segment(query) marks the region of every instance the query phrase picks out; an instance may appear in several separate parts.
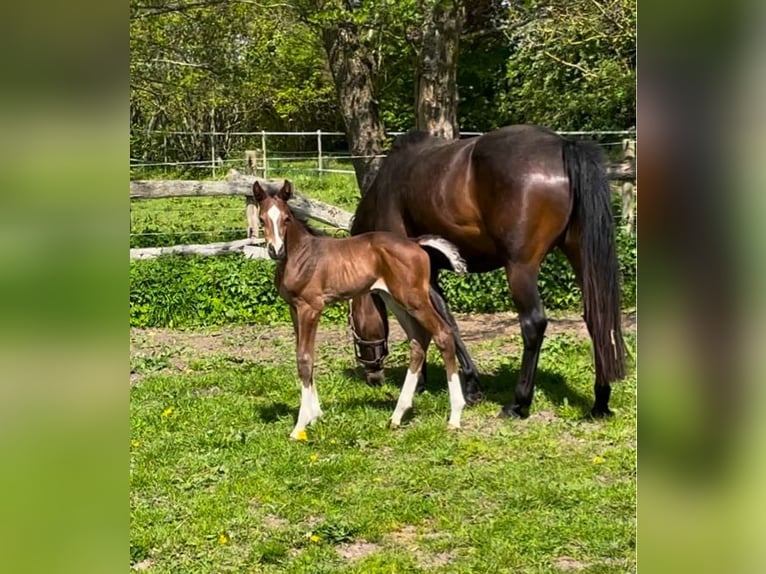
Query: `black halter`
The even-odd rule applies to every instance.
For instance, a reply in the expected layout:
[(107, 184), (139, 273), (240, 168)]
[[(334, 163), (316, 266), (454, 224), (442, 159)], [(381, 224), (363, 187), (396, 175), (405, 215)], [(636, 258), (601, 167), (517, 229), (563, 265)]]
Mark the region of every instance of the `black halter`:
[[(351, 300), (349, 300), (348, 322), (354, 341), (354, 349), (356, 361), (361, 364), (368, 370), (381, 370), (383, 367), (383, 361), (388, 354), (387, 339), (371, 340), (363, 340), (357, 333), (353, 324)], [(365, 359), (361, 357), (361, 353), (362, 349), (372, 349), (373, 359)]]

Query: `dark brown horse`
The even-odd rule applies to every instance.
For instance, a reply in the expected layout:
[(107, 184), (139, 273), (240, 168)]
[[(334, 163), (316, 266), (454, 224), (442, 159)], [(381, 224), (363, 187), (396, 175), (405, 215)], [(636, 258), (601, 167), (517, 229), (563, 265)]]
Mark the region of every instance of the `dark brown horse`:
[[(544, 256), (555, 247), (560, 248), (571, 263), (584, 295), (584, 318), (593, 341), (596, 371), (593, 416), (608, 416), (612, 382), (625, 377), (624, 346), (621, 329), (620, 283), (609, 186), (600, 149), (595, 143), (569, 140), (544, 127), (516, 124), (470, 139), (450, 141), (413, 131), (397, 139), (374, 180), (358, 206), (351, 231), (353, 235), (380, 229), (411, 237), (427, 233), (438, 234), (457, 246), (472, 273), (504, 268), (520, 322), (524, 345), (522, 362), (513, 402), (502, 407), (501, 415), (528, 416), (533, 394), (538, 359), (547, 323), (537, 285), (539, 269)], [(368, 382), (380, 377), (385, 349), (379, 342), (387, 338), (388, 329), (380, 307), (370, 294), (353, 299), (351, 322), (359, 341), (358, 351), (368, 372)], [(480, 396), (475, 368), (465, 352), (458, 355), (464, 370), (466, 398), (471, 402)], [(432, 281), (437, 289), (436, 270), (444, 264), (434, 256)]]
[(455, 358), (455, 338), (447, 321), (432, 304), (430, 283), (431, 269), (430, 259), (423, 246), (437, 250), (450, 262), (453, 269), (464, 272), (464, 264), (455, 247), (439, 237), (425, 236), (412, 240), (387, 232), (368, 233), (342, 239), (318, 236), (294, 216), (287, 203), (291, 195), (291, 183), (287, 179), (277, 193), (268, 193), (255, 181), (252, 194), (258, 203), (269, 255), (277, 261), (276, 285), (281, 296), (289, 304), (296, 337), (297, 366), (302, 385), (301, 404), (296, 425), (290, 436), (297, 439), (300, 432), (322, 414), (313, 375), (315, 335), (320, 316), (326, 304), (372, 291), (377, 292), (396, 315), (410, 339), (411, 361), (391, 422), (391, 426), (399, 426), (404, 413), (410, 408), (429, 342), (433, 338), (444, 359), (450, 396), (451, 412), (448, 423), (450, 428), (459, 428), (462, 410), (465, 404)]

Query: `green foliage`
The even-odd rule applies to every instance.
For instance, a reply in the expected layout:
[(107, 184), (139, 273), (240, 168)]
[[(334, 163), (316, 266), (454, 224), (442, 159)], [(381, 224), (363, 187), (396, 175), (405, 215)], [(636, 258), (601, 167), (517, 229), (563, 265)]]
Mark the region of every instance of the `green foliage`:
[[(415, 73), (418, 65), (417, 48), (429, 2), (366, 0), (351, 8), (347, 3), (294, 0), (275, 4), (251, 2), (218, 2), (210, 4), (180, 1), (173, 8), (130, 0), (131, 157), (152, 160), (190, 161), (209, 160), (213, 149), (224, 158), (260, 146), (259, 138), (201, 136), (200, 131), (254, 131), (343, 130), (334, 84), (326, 59), (325, 36), (347, 26), (355, 30), (365, 62), (369, 65), (381, 117), (388, 131), (404, 131), (414, 126)], [(510, 123), (539, 123), (559, 130), (622, 129), (635, 125), (635, 0), (589, 1), (529, 0), (514, 3), (490, 2), (467, 3), (458, 61), (458, 119), (463, 131), (486, 131)], [(279, 146), (299, 145), (297, 137)], [(168, 132), (186, 131), (189, 135)]]
[[(235, 254), (229, 256), (209, 257), (167, 256), (154, 259), (132, 261), (130, 271), (130, 325), (140, 327), (186, 327), (235, 323), (290, 323), (289, 313), (286, 305), (278, 295), (274, 283), (274, 264), (269, 261), (249, 260)], [(504, 272), (496, 271), (491, 273), (460, 275), (442, 272), (442, 284), (451, 308), (454, 312), (495, 312), (513, 309)], [(580, 309), (581, 297), (570, 266), (562, 254), (557, 251), (550, 254), (544, 262), (539, 279), (541, 296), (546, 309), (575, 310)], [(622, 273), (623, 307), (635, 307), (636, 264), (636, 238), (621, 231), (618, 235), (618, 251)], [(345, 321), (346, 306), (338, 304), (325, 310), (324, 320), (337, 323)]]
[(499, 107), (507, 123), (536, 123), (553, 127), (559, 130), (593, 130), (624, 129), (635, 125), (636, 44), (635, 39), (636, 3), (632, 0), (609, 0), (602, 2), (587, 0), (528, 0), (514, 5), (510, 18), (512, 52), (507, 65), (507, 90), (502, 95)]
[[(234, 254), (229, 256), (209, 257), (165, 256), (156, 259), (132, 261), (130, 271), (130, 325), (138, 327), (168, 327), (175, 328), (232, 323), (289, 323), (290, 319), (288, 307), (279, 296), (274, 285), (274, 265), (271, 261), (253, 260)], [(345, 319), (345, 310), (340, 306), (332, 306), (325, 311), (325, 317), (333, 322)]]

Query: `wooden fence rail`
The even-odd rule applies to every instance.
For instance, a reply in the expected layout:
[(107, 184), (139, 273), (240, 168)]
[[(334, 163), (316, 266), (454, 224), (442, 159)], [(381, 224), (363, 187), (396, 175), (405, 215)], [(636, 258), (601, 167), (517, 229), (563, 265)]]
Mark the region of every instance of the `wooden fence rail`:
[[(229, 173), (226, 181), (139, 180), (130, 182), (130, 199), (142, 200), (173, 197), (196, 197), (239, 196), (252, 198), (252, 185), (257, 180), (264, 189), (281, 187), (284, 180), (270, 180), (244, 174), (232, 169)], [(258, 223), (251, 199), (245, 209), (248, 226), (247, 230), (248, 238), (234, 241), (203, 244), (181, 245), (162, 247), (134, 248), (130, 249), (130, 259), (153, 258), (172, 253), (206, 255), (216, 255), (239, 252), (250, 258), (267, 258), (266, 249), (261, 246), (264, 241), (257, 238)], [(289, 204), (299, 217), (306, 217), (345, 231), (350, 229), (352, 214), (334, 206), (307, 197), (295, 191)], [(635, 155), (629, 157), (626, 153), (626, 160), (621, 163), (610, 164), (607, 168), (608, 178), (622, 182), (619, 193), (624, 197), (635, 197), (635, 189), (631, 181), (635, 179)], [(628, 208), (632, 212), (633, 202)]]

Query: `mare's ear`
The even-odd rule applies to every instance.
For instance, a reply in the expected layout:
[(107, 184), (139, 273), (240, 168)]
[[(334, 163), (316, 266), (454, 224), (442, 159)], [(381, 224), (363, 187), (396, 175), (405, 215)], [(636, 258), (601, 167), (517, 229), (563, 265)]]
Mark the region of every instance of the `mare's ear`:
[(292, 186), (289, 180), (285, 179), (282, 187), (277, 195), (284, 201), (287, 202), (291, 198), (292, 194)]
[(260, 185), (258, 181), (256, 180), (253, 185), (253, 195), (256, 201), (260, 203), (265, 199), (267, 195), (264, 189)]

